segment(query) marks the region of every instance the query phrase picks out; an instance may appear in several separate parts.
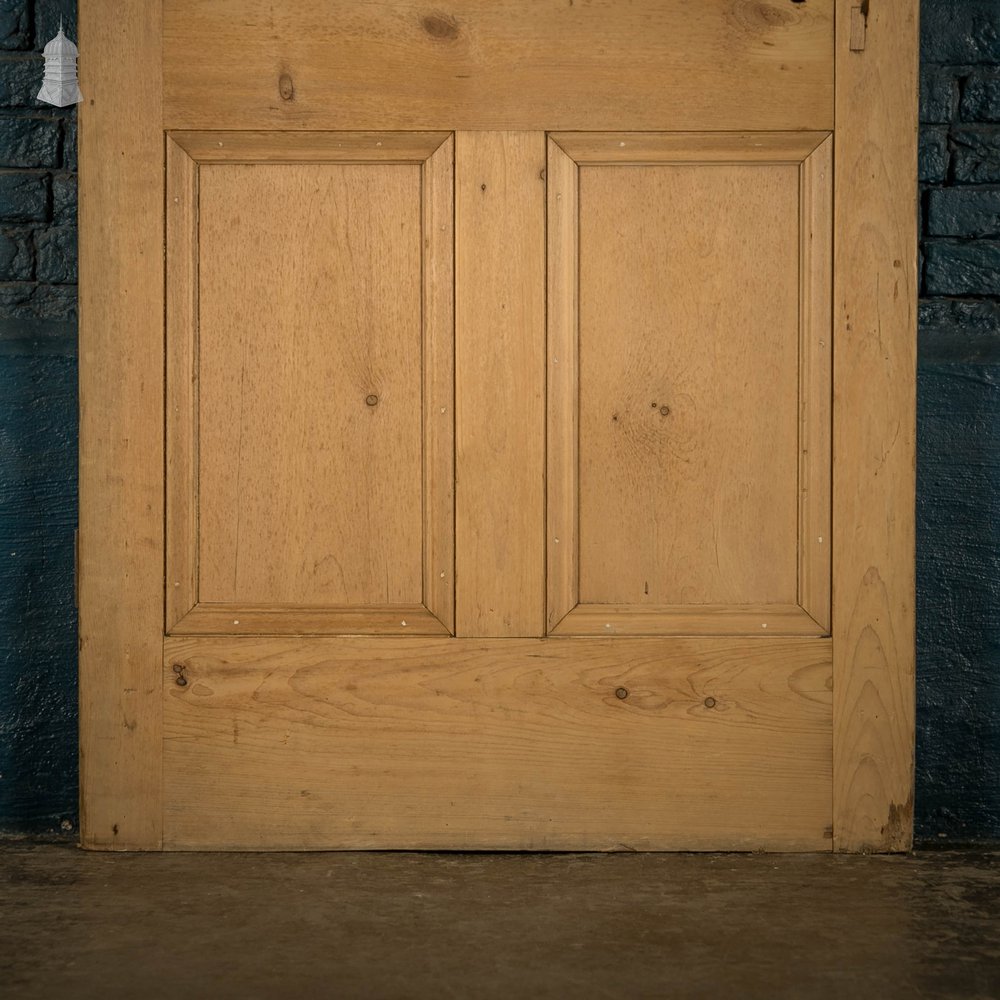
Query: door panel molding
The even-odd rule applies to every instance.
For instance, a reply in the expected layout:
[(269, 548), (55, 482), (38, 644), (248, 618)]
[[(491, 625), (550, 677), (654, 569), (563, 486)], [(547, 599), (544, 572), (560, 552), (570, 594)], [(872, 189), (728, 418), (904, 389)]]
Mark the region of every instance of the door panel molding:
[[(829, 133), (636, 134), (618, 133), (551, 133), (548, 146), (548, 332), (547, 619), (549, 634), (757, 635), (762, 634), (824, 635), (829, 633), (830, 572), (831, 385), (832, 139)], [(580, 170), (589, 167), (678, 166), (796, 165), (798, 172), (798, 238), (795, 286), (798, 302), (798, 400), (794, 408), (798, 425), (797, 545), (794, 557), (797, 566), (796, 603), (686, 604), (581, 603), (580, 590), (580, 304)]]
[[(454, 552), (453, 501), (454, 460), (453, 233), (453, 140), (450, 133), (405, 133), (395, 134), (187, 132), (167, 135), (167, 227), (166, 614), (166, 631), (184, 634), (230, 633), (351, 634), (448, 634), (454, 629)], [(268, 164), (413, 164), (420, 168), (420, 309), (422, 370), (419, 377), (420, 411), (415, 419), (422, 435), (422, 534), (421, 603), (301, 605), (278, 602), (203, 600), (200, 595), (199, 555), (202, 530), (199, 476), (201, 319), (200, 314), (200, 168), (204, 165)]]

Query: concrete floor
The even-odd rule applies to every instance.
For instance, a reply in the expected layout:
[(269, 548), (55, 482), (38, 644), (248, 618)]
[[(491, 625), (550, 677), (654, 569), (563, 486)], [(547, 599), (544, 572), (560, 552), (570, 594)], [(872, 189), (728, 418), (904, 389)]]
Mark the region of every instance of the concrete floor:
[(0, 994), (5, 998), (286, 998), (664, 998), (697, 997), (826, 998), (1000, 997), (1000, 853), (931, 853), (908, 857), (769, 856), (765, 855), (239, 854), (107, 855), (49, 845), (0, 847)]

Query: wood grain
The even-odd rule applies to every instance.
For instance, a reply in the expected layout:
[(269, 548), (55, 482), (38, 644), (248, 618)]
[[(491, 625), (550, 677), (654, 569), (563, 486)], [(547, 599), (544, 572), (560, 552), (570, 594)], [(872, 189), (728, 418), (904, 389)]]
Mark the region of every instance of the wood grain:
[(578, 278), (579, 256), (578, 231), (579, 213), (578, 166), (550, 137), (548, 141), (547, 172), (547, 501), (547, 590), (546, 613), (547, 630), (551, 631), (579, 603), (578, 514), (578, 402)]
[(553, 132), (550, 137), (575, 163), (591, 165), (659, 163), (707, 163), (730, 164), (755, 163), (801, 163), (831, 134), (827, 131), (781, 132), (673, 132), (669, 133), (615, 132), (588, 132)]
[(317, 607), (203, 603), (197, 605), (173, 626), (171, 633), (181, 635), (299, 635), (325, 634), (360, 635), (447, 635), (450, 629), (422, 604), (398, 604), (382, 606), (333, 606)]
[(797, 543), (799, 272), (799, 167), (781, 164), (711, 165), (667, 164), (651, 166), (586, 166), (580, 168), (579, 499), (580, 601), (601, 604), (792, 604), (796, 601)]
[(417, 165), (330, 164), (225, 164), (200, 167), (199, 191), (199, 599), (207, 603), (284, 603), (310, 605), (412, 604), (422, 599), (421, 240), (421, 171)]
[(621, 639), (617, 640), (312, 640), (172, 638), (165, 645), (166, 846), (173, 849), (484, 848), (545, 850), (562, 849), (830, 849), (830, 640)]
[(164, 79), (167, 127), (191, 129), (453, 129), (794, 130), (831, 128), (833, 114), (833, 0), (795, 4), (782, 0), (653, 0), (540, 3), (535, 0), (453, 0), (445, 8), (386, 0), (302, 0), (284, 5), (258, 0), (165, 0)]
[(537, 636), (543, 634), (545, 589), (545, 457), (545, 136), (541, 133), (458, 132), (456, 139), (456, 569), (457, 635), (468, 636)]
[(829, 634), (830, 624), (831, 579), (832, 399), (832, 280), (833, 140), (830, 136), (803, 161), (800, 170), (800, 252), (799, 447), (799, 558), (798, 603)]
[(163, 239), (163, 148), (160, 74), (149, 70), (160, 62), (160, 0), (94, 0), (80, 7), (80, 43), (88, 55), (81, 63), (81, 85), (88, 100), (80, 106), (80, 518), (79, 541), (80, 599), (79, 648), (81, 842), (84, 847), (110, 850), (159, 849), (161, 842), (161, 669), (163, 614)]
[(842, 851), (899, 851), (911, 848), (914, 768), (914, 510), (916, 295), (917, 6), (907, 0), (884, 0), (870, 4), (864, 52), (851, 51), (850, 0), (838, 0), (837, 105), (834, 306), (837, 341), (834, 359), (834, 451), (836, 464), (833, 491), (833, 634), (835, 670), (834, 811), (835, 849)]
[(168, 138), (166, 144), (166, 373), (166, 466), (165, 499), (166, 508), (165, 627), (167, 632), (198, 603), (198, 432), (199, 270), (198, 165), (182, 147)]
[(449, 132), (329, 132), (227, 131), (177, 131), (170, 133), (170, 138), (199, 163), (294, 163), (359, 162), (424, 163), (449, 137)]
[(648, 605), (638, 604), (578, 604), (549, 633), (556, 636), (643, 635), (693, 636), (704, 635), (761, 637), (780, 636), (821, 636), (828, 633), (828, 629), (818, 623), (797, 604), (761, 604), (757, 605), (713, 604)]
[(454, 264), (454, 141), (450, 134), (425, 162), (422, 169), (423, 289), (423, 426), (424, 444), (423, 467), (423, 602), (450, 633), (455, 627), (454, 479), (455, 475)]

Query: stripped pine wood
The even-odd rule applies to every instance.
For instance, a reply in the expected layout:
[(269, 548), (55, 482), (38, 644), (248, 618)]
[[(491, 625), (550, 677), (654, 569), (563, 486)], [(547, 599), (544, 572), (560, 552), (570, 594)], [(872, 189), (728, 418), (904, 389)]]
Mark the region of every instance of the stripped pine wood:
[(449, 635), (449, 628), (422, 604), (398, 604), (383, 606), (314, 607), (200, 603), (174, 625), (170, 634), (185, 635), (298, 635), (321, 634), (366, 635)]
[(544, 633), (545, 555), (544, 435), (545, 357), (545, 136), (540, 133), (458, 132), (456, 136), (456, 308), (456, 518), (456, 570), (457, 634), (465, 636), (538, 636)]
[[(449, 135), (317, 136), (315, 149), (301, 136), (218, 133), (203, 136), (177, 135), (168, 140), (169, 299), (168, 520), (168, 629), (237, 632), (260, 626), (280, 632), (439, 632), (453, 629), (453, 482), (452, 147)], [(426, 598), (444, 624), (428, 622), (412, 608)], [(279, 614), (262, 613), (259, 604), (285, 605)], [(253, 229), (253, 240), (240, 235), (240, 227)]]
[(803, 161), (800, 170), (800, 264), (799, 451), (799, 555), (798, 602), (828, 635), (830, 627), (831, 577), (832, 361), (833, 336), (832, 321), (832, 257), (833, 141), (830, 136)]
[(578, 432), (577, 419), (579, 395), (577, 376), (579, 222), (578, 166), (550, 137), (548, 144), (547, 171), (547, 383), (547, 627), (550, 632), (579, 603), (578, 520)]
[(166, 215), (166, 406), (166, 478), (165, 482), (166, 530), (165, 630), (169, 631), (198, 603), (198, 520), (197, 497), (198, 462), (197, 403), (198, 314), (198, 166), (183, 148), (169, 138), (166, 144), (167, 184)]
[[(617, 630), (634, 627), (646, 634), (756, 634), (762, 625), (813, 636), (829, 631), (830, 324), (831, 179), (828, 132), (801, 136), (560, 134), (550, 137), (551, 182), (579, 200), (564, 210), (554, 187), (549, 196), (548, 628), (559, 635), (600, 634), (611, 616)], [(671, 434), (662, 457), (645, 424), (675, 422), (681, 413), (665, 392), (707, 405), (699, 417)], [(629, 386), (645, 378), (653, 405), (631, 399)], [(703, 504), (721, 488), (741, 490), (720, 506)], [(762, 205), (752, 219), (746, 213), (767, 190), (784, 202)], [(638, 570), (638, 590), (617, 592), (617, 583)], [(702, 248), (687, 223), (719, 244)], [(732, 568), (751, 574), (733, 591)], [(700, 356), (704, 373), (698, 386), (689, 383)], [(629, 511), (641, 506), (630, 545)], [(711, 183), (731, 186), (730, 194), (700, 188)], [(765, 545), (755, 556), (740, 551), (746, 543)], [(578, 275), (586, 291), (577, 317)], [(782, 239), (783, 243), (762, 247), (759, 239)], [(593, 186), (589, 201), (576, 192)], [(697, 477), (717, 476), (715, 487)], [(801, 590), (810, 608), (799, 610)], [(635, 204), (620, 203), (631, 190)], [(694, 503), (682, 503), (687, 487)]]
[(653, 639), (587, 640), (312, 640), (171, 638), (165, 645), (166, 844), (173, 849), (477, 848), (526, 849), (740, 849), (821, 850), (830, 848), (830, 640)]
[(554, 132), (549, 137), (576, 163), (589, 165), (663, 163), (716, 163), (723, 164), (801, 162), (829, 137), (829, 131), (779, 132), (674, 132), (670, 133), (612, 132)]
[(835, 223), (834, 314), (837, 335), (834, 372), (833, 633), (835, 665), (834, 792), (834, 848), (841, 851), (905, 851), (912, 843), (915, 711), (914, 677), (915, 391), (917, 262), (916, 182), (918, 26), (916, 5), (905, 0), (882, 0), (869, 4), (864, 52), (851, 51), (850, 0), (838, 1), (837, 115)]
[(92, 0), (80, 7), (80, 44), (89, 55), (81, 63), (81, 85), (88, 100), (80, 106), (80, 385), (79, 660), (81, 844), (106, 851), (161, 848), (162, 708), (160, 677), (163, 621), (163, 239), (163, 148), (160, 74), (148, 70), (159, 63), (161, 22), (159, 0)]
[(358, 132), (202, 131), (174, 131), (169, 137), (199, 163), (326, 163), (330, 162), (395, 163), (423, 163), (449, 139), (449, 132)]
[(455, 370), (454, 365), (454, 139), (449, 135), (423, 165), (423, 420), (424, 424), (423, 601), (450, 633), (455, 629), (454, 473)]
[(822, 636), (828, 631), (796, 604), (735, 605), (731, 604), (642, 605), (618, 604), (580, 604), (567, 614), (549, 633), (556, 636), (649, 635), (691, 636), (696, 635), (735, 635), (768, 637), (773, 635)]
[(280, 6), (263, 0), (165, 0), (163, 69), (167, 128), (302, 129), (464, 129), (793, 130), (830, 128), (833, 115), (833, 0), (811, 0), (803, 5), (781, 0), (648, 0), (547, 4), (517, 0), (452, 0), (445, 9), (380, 0), (302, 0)]

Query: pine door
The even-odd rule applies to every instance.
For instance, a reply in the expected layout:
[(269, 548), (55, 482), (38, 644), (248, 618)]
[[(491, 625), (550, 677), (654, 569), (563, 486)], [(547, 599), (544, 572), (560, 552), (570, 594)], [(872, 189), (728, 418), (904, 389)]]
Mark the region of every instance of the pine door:
[(827, 0), (455, 1), (446, 10), (399, 2), (139, 0), (82, 6), (82, 132), (81, 755), (84, 844), (107, 849), (904, 849), (911, 839), (915, 15), (905, 0)]

